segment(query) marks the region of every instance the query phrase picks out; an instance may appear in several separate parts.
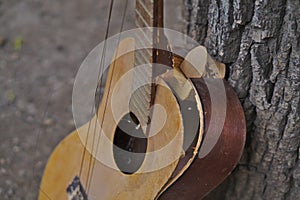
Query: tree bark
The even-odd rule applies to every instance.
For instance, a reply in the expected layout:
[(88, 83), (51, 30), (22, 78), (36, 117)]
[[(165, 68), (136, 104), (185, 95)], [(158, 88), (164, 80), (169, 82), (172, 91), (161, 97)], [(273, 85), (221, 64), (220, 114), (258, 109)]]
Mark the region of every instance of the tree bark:
[(210, 54), (217, 60), (226, 64), (228, 73), (226, 77), (237, 93), (243, 106), (247, 122), (247, 139), (245, 149), (240, 163), (228, 179), (209, 195), (206, 199), (289, 199), (293, 200), (300, 199), (300, 154), (299, 150), (300, 136), (300, 0), (184, 0), (186, 5), (187, 33), (202, 44), (206, 46)]

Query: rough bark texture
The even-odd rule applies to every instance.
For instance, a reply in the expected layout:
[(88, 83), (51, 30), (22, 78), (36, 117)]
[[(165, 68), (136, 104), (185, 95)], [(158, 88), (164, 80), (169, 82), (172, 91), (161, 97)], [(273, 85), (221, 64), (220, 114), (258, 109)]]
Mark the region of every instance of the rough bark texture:
[(247, 121), (247, 141), (243, 156), (239, 164), (233, 173), (225, 182), (209, 195), (206, 199), (288, 199), (295, 200), (300, 198), (300, 153), (299, 149), (300, 135), (300, 0), (184, 0), (186, 5), (187, 30), (189, 35), (196, 39), (207, 47), (210, 54), (220, 61), (226, 64), (229, 72), (227, 78), (237, 93), (243, 105)]

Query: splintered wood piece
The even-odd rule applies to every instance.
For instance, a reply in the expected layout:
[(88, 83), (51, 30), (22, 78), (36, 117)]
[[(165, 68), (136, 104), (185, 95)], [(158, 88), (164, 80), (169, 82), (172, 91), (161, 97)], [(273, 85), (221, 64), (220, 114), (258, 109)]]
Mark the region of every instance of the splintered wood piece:
[(185, 58), (180, 67), (180, 68), (185, 75), (189, 78), (193, 78), (202, 77), (205, 73), (205, 66), (206, 68), (208, 54), (205, 47), (201, 46), (198, 46), (190, 51)]
[[(205, 76), (209, 78), (222, 78), (222, 80), (225, 76), (226, 70), (226, 68), (225, 64), (222, 63), (213, 59), (210, 55), (208, 55), (207, 60), (206, 71)], [(198, 76), (197, 78), (199, 78)]]
[(204, 76), (204, 77), (217, 78), (224, 78), (225, 74), (226, 68), (224, 64), (214, 60), (211, 57), (207, 52), (206, 48), (203, 46), (198, 46), (190, 51), (185, 58), (179, 67), (185, 75), (186, 77), (191, 78), (200, 78)]

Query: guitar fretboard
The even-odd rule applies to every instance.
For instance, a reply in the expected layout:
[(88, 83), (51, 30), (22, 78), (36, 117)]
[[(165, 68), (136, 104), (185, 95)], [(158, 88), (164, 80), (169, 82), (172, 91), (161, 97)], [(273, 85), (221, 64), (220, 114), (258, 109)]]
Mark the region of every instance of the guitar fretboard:
[(164, 34), (163, 27), (163, 0), (136, 0), (136, 25), (140, 32), (137, 37), (136, 44), (137, 49), (144, 48), (135, 52), (135, 62), (136, 66), (143, 65), (143, 67), (138, 67), (135, 71), (133, 83), (135, 87), (138, 85), (144, 85), (135, 91), (131, 99), (130, 107), (138, 116), (142, 125), (149, 123), (150, 109), (152, 102), (153, 104), (155, 93), (154, 84), (152, 84), (153, 79), (165, 70), (160, 67), (159, 69), (153, 66), (156, 62), (168, 66), (172, 66), (172, 55), (167, 51), (163, 51), (168, 49), (168, 44), (167, 39)]
[(151, 0), (136, 0), (136, 10), (135, 8), (136, 16), (136, 25), (140, 32), (137, 36), (136, 45), (136, 49), (143, 47), (150, 47), (146, 49), (135, 51), (135, 65), (137, 66), (134, 73), (133, 88), (137, 88), (138, 86), (142, 86), (137, 89), (133, 94), (130, 103), (130, 107), (133, 112), (137, 114), (140, 121), (142, 125), (146, 125), (149, 121), (150, 110), (152, 98), (152, 94), (153, 90), (151, 82), (152, 82), (153, 72), (152, 66), (153, 58), (153, 49), (152, 51), (154, 36), (152, 29), (147, 28), (156, 26), (157, 20), (155, 14), (157, 7), (157, 1)]

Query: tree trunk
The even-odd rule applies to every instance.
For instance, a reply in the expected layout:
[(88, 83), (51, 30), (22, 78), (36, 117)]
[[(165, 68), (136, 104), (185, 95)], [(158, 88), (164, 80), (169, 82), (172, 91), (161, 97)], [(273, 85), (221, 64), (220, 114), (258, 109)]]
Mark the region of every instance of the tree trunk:
[(185, 0), (186, 8), (187, 30), (188, 34), (206, 46), (210, 54), (218, 60), (226, 64), (228, 72), (227, 79), (233, 87), (241, 100), (247, 120), (247, 140), (242, 159), (237, 167), (229, 178), (208, 196), (207, 199), (289, 199), (293, 200), (300, 199), (300, 154), (299, 150), (300, 136), (300, 0)]

